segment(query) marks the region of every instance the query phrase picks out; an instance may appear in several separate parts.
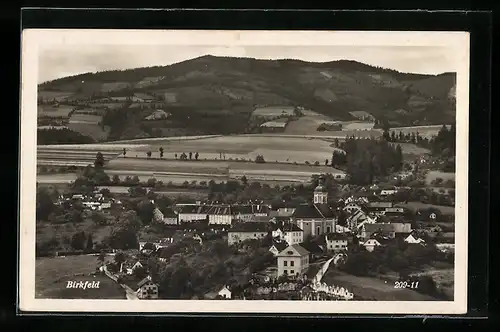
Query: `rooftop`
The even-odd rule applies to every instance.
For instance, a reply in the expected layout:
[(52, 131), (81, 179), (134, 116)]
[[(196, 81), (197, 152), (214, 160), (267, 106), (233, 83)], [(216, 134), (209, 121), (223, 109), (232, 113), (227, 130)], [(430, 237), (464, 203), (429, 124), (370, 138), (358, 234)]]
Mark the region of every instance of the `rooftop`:
[(269, 231), (269, 227), (267, 223), (259, 222), (243, 222), (245, 223), (241, 223), (235, 224), (231, 229), (230, 227), (229, 232), (267, 232)]

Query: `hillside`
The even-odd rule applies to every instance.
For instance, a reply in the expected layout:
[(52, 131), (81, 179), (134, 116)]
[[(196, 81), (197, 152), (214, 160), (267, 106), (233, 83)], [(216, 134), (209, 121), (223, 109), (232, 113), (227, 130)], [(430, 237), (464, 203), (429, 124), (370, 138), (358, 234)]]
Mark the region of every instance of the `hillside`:
[[(394, 126), (425, 125), (449, 123), (454, 122), (455, 110), (454, 90), (456, 74), (427, 75), (407, 74), (345, 60), (322, 63), (311, 63), (295, 60), (261, 60), (246, 58), (205, 56), (166, 66), (81, 74), (44, 83), (39, 86), (39, 103), (44, 104), (55, 102), (92, 109), (102, 109), (102, 125), (110, 126), (109, 139), (130, 138), (134, 136), (153, 136), (150, 128), (156, 129), (155, 135), (204, 134), (225, 134), (247, 132), (255, 105), (300, 106), (335, 120), (348, 121), (356, 119), (349, 113), (363, 111), (369, 113), (379, 121), (387, 121)], [(169, 120), (152, 125), (143, 123), (142, 119), (157, 109), (163, 109), (171, 114)]]

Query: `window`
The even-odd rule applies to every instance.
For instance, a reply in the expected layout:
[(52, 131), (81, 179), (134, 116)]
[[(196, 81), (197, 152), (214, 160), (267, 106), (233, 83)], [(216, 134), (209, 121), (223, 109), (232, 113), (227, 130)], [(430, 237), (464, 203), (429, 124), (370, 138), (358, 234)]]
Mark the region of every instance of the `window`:
[(329, 225), (327, 228), (327, 233), (330, 233), (331, 229)]
[(289, 271), (285, 270), (283, 271), (286, 276), (288, 273), (288, 272)]
[(290, 272), (293, 276), (294, 274), (294, 270), (291, 270)]
[(287, 266), (287, 261), (285, 259), (284, 264), (284, 266)]
[[(293, 267), (294, 265), (294, 261), (290, 261), (290, 266)], [(292, 271), (292, 273), (293, 273), (293, 272)]]

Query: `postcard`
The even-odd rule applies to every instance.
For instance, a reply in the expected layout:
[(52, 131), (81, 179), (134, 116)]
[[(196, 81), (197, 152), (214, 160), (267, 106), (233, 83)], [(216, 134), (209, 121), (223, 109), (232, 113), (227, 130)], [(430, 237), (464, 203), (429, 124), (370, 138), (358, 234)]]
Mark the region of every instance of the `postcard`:
[(29, 29), (22, 32), (21, 147), (19, 262), (19, 308), (28, 312), (243, 313), (300, 314), (463, 314), (467, 309), (469, 34), (465, 32), (369, 31), (262, 31)]

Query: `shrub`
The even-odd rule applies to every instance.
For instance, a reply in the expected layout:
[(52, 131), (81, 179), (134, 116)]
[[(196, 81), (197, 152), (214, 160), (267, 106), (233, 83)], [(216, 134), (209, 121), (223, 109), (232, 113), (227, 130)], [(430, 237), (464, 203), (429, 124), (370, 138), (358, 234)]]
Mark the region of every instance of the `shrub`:
[(319, 161), (315, 161), (314, 165), (317, 166), (321, 165), (320, 164)]
[(265, 161), (263, 155), (257, 155), (255, 159), (255, 162), (258, 163), (265, 163)]

